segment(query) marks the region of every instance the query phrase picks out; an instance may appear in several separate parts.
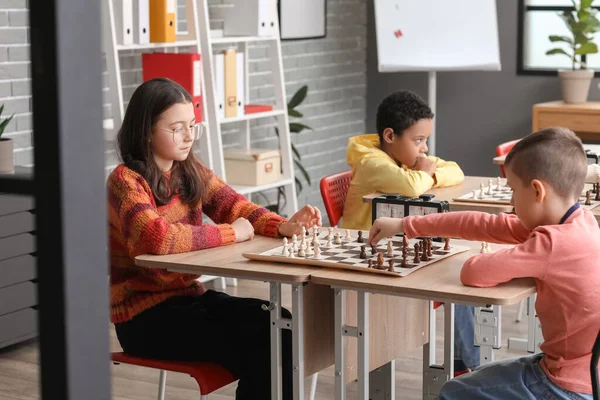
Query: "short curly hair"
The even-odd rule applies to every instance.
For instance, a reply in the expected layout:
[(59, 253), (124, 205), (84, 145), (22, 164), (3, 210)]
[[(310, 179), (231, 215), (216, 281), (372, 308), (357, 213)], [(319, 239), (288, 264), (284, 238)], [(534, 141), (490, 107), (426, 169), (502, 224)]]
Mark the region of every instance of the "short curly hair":
[(395, 92), (384, 99), (378, 107), (377, 116), (377, 130), (380, 140), (383, 140), (383, 133), (386, 128), (391, 128), (397, 136), (401, 136), (404, 131), (422, 119), (433, 119), (434, 115), (431, 109), (423, 99), (411, 91), (404, 90)]

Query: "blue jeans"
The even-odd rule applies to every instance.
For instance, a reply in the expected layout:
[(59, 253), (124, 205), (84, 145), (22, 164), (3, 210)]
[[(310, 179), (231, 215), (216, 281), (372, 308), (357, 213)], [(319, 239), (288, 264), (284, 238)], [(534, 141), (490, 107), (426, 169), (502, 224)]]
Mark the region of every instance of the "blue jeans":
[(454, 352), (455, 356), (454, 367), (455, 371), (462, 371), (468, 369), (474, 370), (480, 363), (480, 348), (474, 345), (474, 306), (455, 305), (455, 327), (454, 332), (455, 336), (454, 345)]
[(443, 400), (465, 399), (474, 400), (494, 400), (498, 399), (507, 400), (592, 400), (592, 394), (580, 394), (568, 391), (553, 384), (542, 369), (539, 363), (544, 354), (537, 354), (531, 356), (509, 359), (487, 364), (472, 372), (446, 382), (440, 392), (438, 399)]

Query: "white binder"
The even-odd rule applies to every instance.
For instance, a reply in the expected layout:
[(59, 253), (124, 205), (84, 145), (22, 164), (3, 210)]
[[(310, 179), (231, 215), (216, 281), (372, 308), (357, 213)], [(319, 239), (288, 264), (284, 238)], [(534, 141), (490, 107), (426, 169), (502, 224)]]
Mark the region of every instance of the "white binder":
[(235, 55), (237, 56), (236, 65), (237, 86), (238, 116), (241, 116), (245, 114), (245, 82), (244, 65), (245, 67), (244, 59), (245, 55), (243, 52), (239, 52)]
[(133, 7), (132, 0), (122, 0), (115, 2), (114, 10), (115, 14), (115, 26), (117, 38), (117, 43), (123, 45), (128, 45), (133, 44)]
[(134, 43), (141, 44), (147, 44), (150, 42), (149, 35), (149, 0), (133, 0), (133, 36)]
[(277, 25), (277, 20), (278, 16), (277, 9), (277, 3), (273, 0), (229, 0), (228, 4), (233, 5), (232, 9), (227, 9), (225, 13), (223, 26), (225, 36), (278, 36)]
[(219, 121), (225, 118), (225, 80), (224, 76), (225, 72), (224, 61), (224, 53), (219, 53), (214, 55), (215, 75), (215, 89), (216, 99), (217, 117)]

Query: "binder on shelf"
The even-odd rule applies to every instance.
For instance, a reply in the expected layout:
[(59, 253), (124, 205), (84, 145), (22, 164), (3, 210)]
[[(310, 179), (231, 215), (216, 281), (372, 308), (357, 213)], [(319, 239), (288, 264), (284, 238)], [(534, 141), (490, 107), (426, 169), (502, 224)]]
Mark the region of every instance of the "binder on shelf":
[(150, 42), (150, 33), (149, 27), (150, 23), (149, 10), (149, 0), (133, 0), (133, 39), (134, 43), (141, 44), (146, 44)]
[(125, 45), (133, 44), (133, 7), (132, 0), (122, 0), (115, 3), (114, 14), (115, 12), (115, 19), (116, 39), (118, 44)]
[(216, 87), (215, 89), (216, 99), (217, 117), (219, 121), (225, 118), (225, 79), (224, 54), (220, 53), (215, 55), (215, 82)]
[(244, 59), (245, 55), (243, 52), (238, 52), (236, 60), (236, 66), (237, 84), (236, 82), (237, 90), (237, 116), (241, 116), (245, 114), (245, 67)]
[(175, 42), (176, 40), (176, 0), (150, 0), (149, 5), (150, 29), (150, 42), (154, 43)]
[(237, 99), (237, 51), (234, 49), (228, 49), (223, 52), (224, 56), (225, 100), (225, 117), (228, 118), (236, 117), (238, 108)]
[(229, 0), (227, 4), (233, 4), (232, 8), (227, 9), (225, 13), (223, 27), (225, 36), (278, 36), (277, 26), (276, 22), (278, 17), (277, 8), (277, 4), (275, 0)]
[(197, 122), (203, 121), (202, 94), (201, 55), (196, 53), (142, 53), (142, 69), (143, 81), (161, 77), (168, 78), (178, 83), (189, 92), (193, 99), (193, 103)]
[(274, 111), (273, 110), (273, 106), (271, 105), (250, 104), (249, 104), (248, 104), (244, 106), (245, 114), (251, 114)]

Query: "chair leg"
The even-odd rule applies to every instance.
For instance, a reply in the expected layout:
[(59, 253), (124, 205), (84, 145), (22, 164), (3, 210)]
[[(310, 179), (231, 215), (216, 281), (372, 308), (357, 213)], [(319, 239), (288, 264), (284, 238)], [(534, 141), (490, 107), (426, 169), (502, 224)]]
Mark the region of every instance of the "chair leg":
[(200, 398), (200, 400), (208, 400), (208, 395), (201, 395)]
[(520, 301), (516, 319), (516, 322), (521, 322), (523, 314), (524, 308), (524, 306), (526, 299), (524, 299)]
[(167, 371), (165, 370), (160, 370), (159, 381), (159, 383), (158, 400), (164, 400), (165, 398), (166, 381), (166, 377)]
[(311, 376), (311, 386), (310, 391), (309, 400), (314, 400), (316, 395), (316, 390), (318, 378), (318, 373), (316, 373)]

